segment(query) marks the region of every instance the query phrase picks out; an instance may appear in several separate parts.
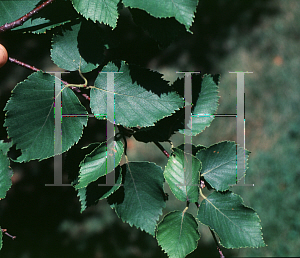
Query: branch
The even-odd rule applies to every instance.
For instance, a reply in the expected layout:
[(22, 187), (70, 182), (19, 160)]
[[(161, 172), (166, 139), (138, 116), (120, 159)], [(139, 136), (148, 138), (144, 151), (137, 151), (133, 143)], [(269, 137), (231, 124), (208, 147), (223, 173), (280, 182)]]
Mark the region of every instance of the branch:
[(7, 229), (1, 229), (2, 232), (11, 238), (14, 239), (17, 237), (15, 236), (13, 236), (8, 233), (7, 234)]
[(0, 27), (0, 33), (5, 31), (10, 30), (16, 27), (23, 25), (23, 23), (33, 16), (33, 15), (37, 13), (42, 9), (48, 5), (55, 1), (56, 0), (48, 0), (37, 7), (28, 13), (17, 20), (13, 22), (9, 23), (5, 23), (4, 25)]
[(220, 255), (220, 258), (225, 258), (225, 257), (222, 252), (220, 248), (219, 244), (217, 240), (214, 232), (209, 228), (215, 242), (217, 246), (217, 249)]
[[(36, 72), (41, 70), (36, 68), (35, 67), (20, 61), (19, 61), (16, 59), (9, 57), (9, 61), (13, 63), (17, 64), (28, 69), (35, 71)], [(85, 99), (90, 100), (90, 97), (86, 94), (81, 92), (79, 88), (71, 86), (69, 87), (74, 91), (78, 93), (82, 93), (81, 94)], [(66, 85), (70, 84), (69, 83), (63, 80), (60, 80)]]
[(155, 141), (154, 140), (154, 144), (162, 151), (164, 155), (168, 158), (170, 157), (170, 155), (159, 142)]
[(9, 57), (9, 61), (13, 63), (15, 63), (21, 66), (32, 70), (36, 72), (39, 71), (41, 70), (36, 68), (35, 67), (30, 65), (17, 60), (18, 59), (16, 59)]

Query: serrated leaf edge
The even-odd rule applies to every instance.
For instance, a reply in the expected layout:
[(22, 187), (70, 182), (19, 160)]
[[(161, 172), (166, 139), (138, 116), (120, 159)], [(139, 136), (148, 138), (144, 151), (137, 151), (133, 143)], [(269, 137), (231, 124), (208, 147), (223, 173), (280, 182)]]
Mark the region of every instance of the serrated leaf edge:
[[(181, 225), (183, 220), (184, 215), (186, 212), (186, 210), (182, 211), (178, 210), (174, 210), (172, 211), (171, 211), (165, 215), (162, 219), (157, 225), (155, 231), (155, 237), (157, 240), (159, 246), (160, 246), (164, 253), (168, 255), (168, 257), (170, 257), (168, 253), (167, 253), (165, 249), (163, 249), (161, 245), (160, 245), (158, 240), (157, 237), (158, 228), (159, 224), (161, 224), (162, 223), (164, 218), (168, 215), (172, 213), (178, 212), (182, 213), (182, 216)], [(199, 232), (199, 237), (197, 241), (197, 243), (195, 249), (191, 250), (192, 251), (187, 254), (186, 255), (186, 256), (190, 254), (196, 250), (198, 246), (199, 239), (201, 238), (201, 234), (197, 228), (198, 234)], [(199, 226), (198, 222), (197, 217), (195, 217), (190, 213), (189, 213), (195, 220), (195, 221)]]
[[(253, 213), (257, 216), (260, 227), (261, 234), (260, 234), (262, 242), (263, 242), (264, 246), (257, 246), (259, 247), (251, 246), (232, 247), (227, 247), (222, 244), (221, 240), (222, 240), (221, 238), (215, 230), (208, 225), (202, 222), (198, 219), (198, 215), (197, 214), (196, 219), (197, 221), (203, 225), (208, 226), (218, 237), (220, 239), (219, 244), (225, 248), (227, 249), (231, 249), (250, 248), (258, 248), (266, 246), (266, 245), (263, 238), (262, 228), (261, 224), (261, 220), (257, 213), (254, 209), (250, 207), (245, 205), (244, 202), (243, 198), (239, 195), (237, 194), (232, 193), (234, 192), (228, 191), (234, 195), (239, 197), (241, 201), (241, 204), (245, 207), (255, 212)], [(206, 197), (201, 193), (201, 196), (208, 202), (217, 210), (227, 218), (228, 218), (230, 222), (231, 220), (223, 213), (215, 206), (208, 200), (208, 197)], [(221, 193), (223, 192), (215, 191)], [(233, 224), (237, 225), (234, 223), (233, 223)], [(199, 190), (201, 191), (201, 189)], [(197, 213), (198, 214), (198, 211)]]

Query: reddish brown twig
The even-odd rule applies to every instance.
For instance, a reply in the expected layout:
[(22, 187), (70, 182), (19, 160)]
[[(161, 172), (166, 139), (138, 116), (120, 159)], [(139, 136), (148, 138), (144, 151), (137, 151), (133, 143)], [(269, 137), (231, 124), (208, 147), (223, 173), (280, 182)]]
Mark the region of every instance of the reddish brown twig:
[(162, 151), (164, 155), (168, 158), (170, 157), (170, 155), (159, 142), (155, 141), (154, 140), (154, 144)]
[(56, 0), (48, 0), (37, 7), (28, 13), (17, 20), (10, 23), (6, 23), (2, 26), (0, 28), (0, 33), (5, 31), (10, 30), (16, 27), (23, 25), (23, 23), (33, 16), (35, 14), (45, 7), (46, 6), (50, 4)]
[(2, 232), (11, 238), (14, 239), (17, 237), (15, 236), (10, 235), (7, 231), (7, 229), (1, 229)]
[(9, 57), (9, 61), (13, 63), (15, 63), (21, 66), (32, 70), (38, 72), (36, 71), (40, 71), (40, 69), (35, 68), (35, 67), (22, 62), (17, 60), (18, 59), (16, 59)]
[(217, 246), (217, 249), (220, 255), (220, 258), (225, 258), (225, 256), (223, 254), (218, 242), (214, 232), (209, 228), (215, 242)]
[[(35, 67), (25, 63), (13, 58), (9, 57), (9, 61), (13, 63), (17, 64), (28, 69), (35, 71), (36, 72), (41, 70), (36, 68)], [(70, 88), (74, 91), (78, 93), (82, 93), (81, 94), (85, 99), (90, 100), (90, 97), (86, 94), (81, 92), (80, 89), (76, 87), (70, 86)], [(63, 80), (60, 80), (66, 85), (70, 84), (69, 83)]]

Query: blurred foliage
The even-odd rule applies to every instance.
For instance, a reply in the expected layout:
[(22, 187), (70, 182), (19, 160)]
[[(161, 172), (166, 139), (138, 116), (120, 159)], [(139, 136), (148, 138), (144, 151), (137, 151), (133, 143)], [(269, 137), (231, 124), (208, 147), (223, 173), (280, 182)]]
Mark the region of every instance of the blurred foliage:
[[(246, 122), (246, 148), (251, 151), (246, 179), (246, 183), (255, 183), (254, 187), (236, 187), (232, 189), (244, 198), (246, 204), (255, 209), (261, 218), (263, 234), (267, 247), (256, 249), (224, 250), (225, 257), (269, 256), (278, 256), (282, 257), (299, 256), (300, 248), (299, 192), (300, 178), (299, 148), (300, 134), (299, 102), (300, 96), (298, 67), (300, 63), (300, 3), (296, 0), (285, 1), (281, 0), (268, 1), (254, 0), (200, 0), (196, 17), (192, 30), (194, 34), (184, 36), (177, 42), (162, 50), (157, 49), (154, 42), (128, 19), (119, 30), (123, 42), (122, 47), (111, 55), (161, 71), (169, 78), (174, 79), (175, 71), (186, 70), (221, 74), (220, 93), (220, 105), (218, 114), (236, 113), (236, 75), (227, 73), (231, 71), (253, 71), (245, 76)], [(53, 182), (53, 159), (40, 162), (31, 162), (27, 164), (11, 164), (14, 170), (13, 185), (6, 198), (0, 202), (0, 212), (1, 226), (17, 237), (14, 241), (4, 236), (4, 244), (0, 256), (7, 258), (52, 258), (85, 257), (89, 258), (112, 257), (166, 257), (157, 245), (156, 241), (149, 235), (121, 222), (105, 201), (81, 214), (79, 202), (75, 191), (70, 187), (45, 187), (45, 184)], [(1, 41), (7, 48), (10, 56), (45, 70), (54, 70), (49, 57), (50, 35), (24, 35), (13, 33), (1, 34)], [(236, 118), (216, 118), (210, 127), (198, 136), (193, 138), (193, 143), (208, 146), (222, 140), (236, 140)], [(3, 109), (12, 89), (16, 83), (26, 78), (31, 72), (12, 64), (6, 64), (0, 71), (0, 104)], [(131, 161), (144, 159), (157, 162), (160, 166), (164, 167), (168, 159), (152, 144), (137, 143), (132, 139), (128, 140), (128, 156)], [(205, 226), (200, 225), (201, 236), (197, 251), (187, 257), (219, 257), (210, 233)], [(80, 144), (85, 145), (93, 136), (93, 141), (103, 141), (104, 137), (100, 132), (106, 126), (91, 119)], [(165, 190), (170, 194), (166, 212), (173, 209), (182, 209), (169, 190)], [(176, 136), (171, 138), (175, 146), (183, 143), (183, 136)], [(66, 79), (71, 82), (81, 79), (71, 74)], [(0, 131), (2, 140), (6, 138), (5, 128)], [(169, 143), (162, 144), (169, 150)], [(4, 115), (2, 111), (1, 122)]]

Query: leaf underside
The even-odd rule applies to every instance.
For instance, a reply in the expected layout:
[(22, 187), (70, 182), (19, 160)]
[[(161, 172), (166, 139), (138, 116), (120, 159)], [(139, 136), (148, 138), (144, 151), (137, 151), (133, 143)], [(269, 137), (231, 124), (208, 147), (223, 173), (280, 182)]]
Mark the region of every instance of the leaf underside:
[[(107, 185), (103, 185), (103, 180), (95, 180), (97, 181), (91, 183), (86, 187), (85, 187), (78, 189), (78, 193), (77, 195), (81, 204), (81, 212), (82, 212), (87, 208), (98, 203), (101, 200), (107, 198), (117, 190), (120, 188), (122, 182), (122, 178), (121, 167), (120, 166), (116, 167), (115, 172), (116, 178), (115, 183), (113, 186)], [(106, 179), (106, 176), (103, 176), (103, 177), (99, 179)], [(101, 184), (99, 187), (99, 183)]]
[(120, 163), (124, 150), (123, 145), (121, 141), (114, 141), (108, 144), (105, 142), (102, 143), (86, 156), (80, 164), (80, 168), (78, 181), (75, 185), (75, 189), (79, 189), (87, 186), (92, 182), (96, 181), (98, 178), (103, 176), (109, 173)]
[(199, 197), (200, 172), (201, 166), (201, 162), (195, 157), (179, 149), (175, 148), (167, 163), (164, 173), (165, 178), (171, 190), (176, 197), (181, 201), (197, 202)]

